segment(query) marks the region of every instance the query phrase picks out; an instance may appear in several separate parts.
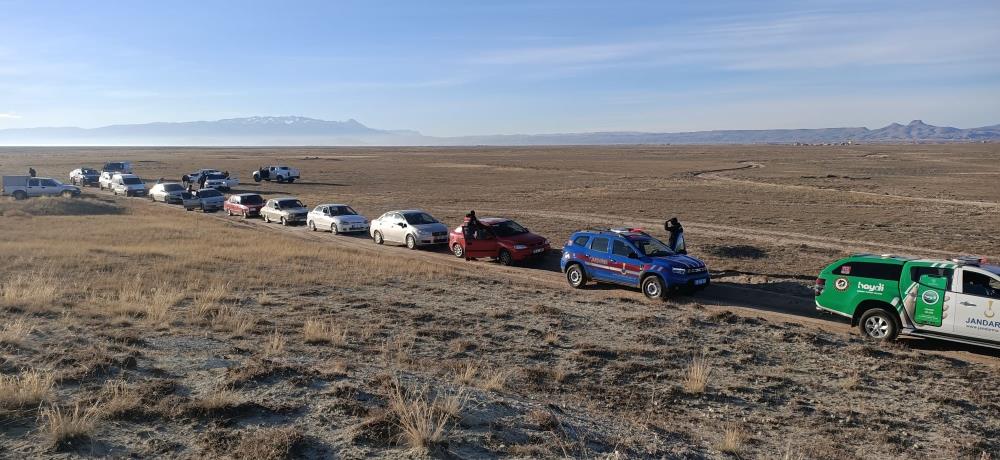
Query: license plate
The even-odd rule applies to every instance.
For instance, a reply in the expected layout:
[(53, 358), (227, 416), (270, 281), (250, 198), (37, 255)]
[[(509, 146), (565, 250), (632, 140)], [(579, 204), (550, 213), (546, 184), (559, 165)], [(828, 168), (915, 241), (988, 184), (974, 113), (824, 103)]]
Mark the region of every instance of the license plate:
[(537, 248), (532, 251), (533, 254), (537, 254), (543, 252), (544, 250), (544, 248)]
[(708, 281), (705, 279), (698, 279), (694, 281), (695, 286), (696, 285), (702, 285), (706, 283)]

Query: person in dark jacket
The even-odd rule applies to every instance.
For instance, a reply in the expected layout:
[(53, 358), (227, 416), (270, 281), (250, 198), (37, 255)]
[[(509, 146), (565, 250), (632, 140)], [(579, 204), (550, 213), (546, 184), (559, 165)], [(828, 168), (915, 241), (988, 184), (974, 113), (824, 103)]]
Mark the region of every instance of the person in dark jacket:
[[(476, 216), (475, 211), (471, 210), (465, 217), (463, 220), (463, 232), (466, 243), (477, 238), (480, 231), (481, 224)], [(465, 259), (468, 261), (471, 260), (466, 250), (466, 255)]]
[(36, 170), (33, 168), (29, 167), (29, 168), (28, 172), (30, 177), (35, 178), (36, 176)]
[(665, 222), (664, 228), (669, 234), (669, 238), (668, 242), (670, 249), (679, 254), (686, 254), (686, 246), (683, 233), (683, 228), (679, 221), (675, 216)]
[(198, 179), (199, 189), (205, 189), (204, 184), (206, 183), (207, 179), (207, 174), (201, 174)]

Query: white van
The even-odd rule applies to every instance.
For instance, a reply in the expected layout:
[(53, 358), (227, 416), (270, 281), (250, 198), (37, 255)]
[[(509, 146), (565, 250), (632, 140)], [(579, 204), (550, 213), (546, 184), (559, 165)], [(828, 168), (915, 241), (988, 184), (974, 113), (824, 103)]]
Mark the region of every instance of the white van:
[(138, 176), (131, 174), (115, 174), (112, 179), (110, 188), (115, 195), (134, 196), (145, 196), (147, 192), (145, 184)]

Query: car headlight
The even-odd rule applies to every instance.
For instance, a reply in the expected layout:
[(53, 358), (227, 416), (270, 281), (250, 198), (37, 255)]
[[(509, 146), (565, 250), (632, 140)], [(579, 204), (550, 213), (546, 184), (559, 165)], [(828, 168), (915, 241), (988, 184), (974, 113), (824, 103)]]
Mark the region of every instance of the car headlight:
[(683, 275), (687, 273), (687, 270), (684, 268), (674, 267), (670, 270), (672, 270), (672, 273), (677, 274)]
[(522, 250), (527, 249), (527, 246), (522, 244), (518, 244), (514, 246), (515, 251), (516, 250)]

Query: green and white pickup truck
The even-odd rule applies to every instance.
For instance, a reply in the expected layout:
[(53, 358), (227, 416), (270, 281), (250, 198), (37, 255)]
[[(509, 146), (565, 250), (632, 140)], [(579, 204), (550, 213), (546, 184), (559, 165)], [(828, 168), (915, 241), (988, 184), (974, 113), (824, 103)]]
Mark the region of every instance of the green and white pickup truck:
[(837, 261), (825, 268), (817, 278), (814, 290), (816, 308), (850, 318), (866, 337), (878, 340), (893, 340), (900, 334), (904, 334), (1000, 348), (1000, 266), (987, 264), (978, 258), (959, 258), (948, 260), (913, 259), (888, 255), (858, 254)]

